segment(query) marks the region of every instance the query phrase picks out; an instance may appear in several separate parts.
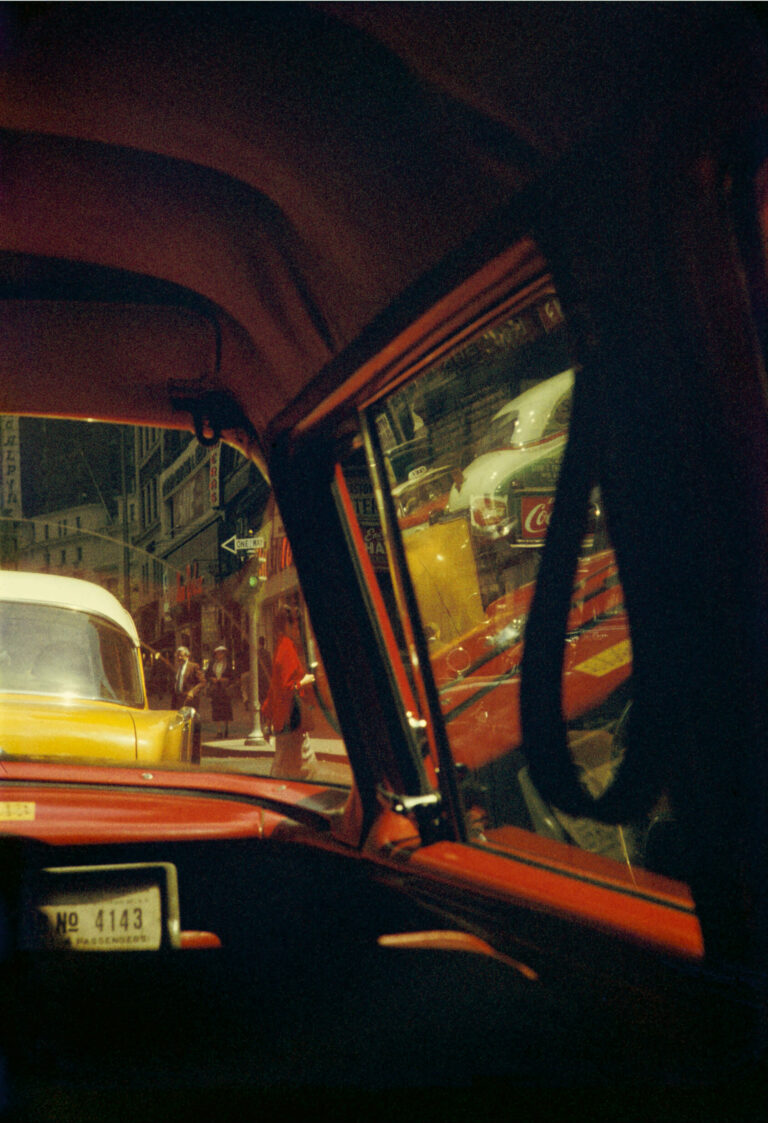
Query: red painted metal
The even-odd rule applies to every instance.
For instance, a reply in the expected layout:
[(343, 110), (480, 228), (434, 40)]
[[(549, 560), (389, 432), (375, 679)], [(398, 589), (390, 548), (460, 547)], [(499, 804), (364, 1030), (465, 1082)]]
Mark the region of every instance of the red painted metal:
[(183, 950), (196, 950), (203, 949), (220, 948), (222, 944), (220, 939), (215, 933), (203, 931), (182, 931), (180, 934), (180, 945)]
[[(402, 855), (408, 852), (407, 868), (454, 889), (467, 889), (478, 895), (518, 904), (612, 933), (620, 938), (691, 959), (701, 959), (704, 946), (689, 889), (680, 883), (542, 838), (511, 826), (487, 833), (484, 849), (448, 841), (419, 849), (416, 827), (402, 816), (383, 811), (369, 836), (364, 859), (389, 865), (386, 855), (394, 845)], [(289, 806), (322, 789), (303, 784), (231, 775), (159, 772), (150, 774), (135, 770), (12, 761), (1, 765), (6, 782), (0, 784), (4, 832), (59, 845), (247, 837), (270, 838), (278, 828), (292, 823)], [(338, 846), (331, 836), (306, 830), (301, 836), (305, 845)], [(285, 813), (252, 803), (258, 797), (286, 803)]]
[(0, 763), (0, 795), (5, 798), (2, 782), (22, 780), (46, 785), (50, 783), (64, 783), (97, 785), (105, 788), (131, 786), (150, 789), (172, 789), (204, 793), (215, 792), (266, 798), (279, 798), (282, 803), (297, 803), (318, 791), (325, 789), (325, 785), (313, 784), (241, 774), (197, 770), (171, 769), (166, 766), (158, 769), (120, 767), (81, 764), (62, 764), (45, 761), (7, 759)]
[[(701, 960), (704, 951), (701, 931), (687, 886), (641, 871), (623, 872), (620, 865), (569, 847), (569, 851), (523, 831), (516, 831), (521, 848), (504, 854), (451, 842), (438, 843), (412, 852), (408, 867), (454, 889), (469, 889), (479, 900), (485, 897), (558, 916), (588, 928), (610, 933), (626, 941), (690, 960)], [(565, 852), (573, 864), (563, 861)]]
[(0, 787), (0, 801), (9, 817), (2, 822), (2, 832), (34, 838), (45, 843), (67, 845), (246, 837), (269, 837), (279, 825), (292, 821), (288, 816), (236, 799), (206, 798), (205, 794), (126, 790), (120, 786), (63, 786), (58, 783), (30, 783)]
[(458, 951), (485, 956), (511, 967), (532, 982), (538, 981), (539, 976), (530, 966), (497, 951), (484, 940), (466, 932), (454, 930), (427, 930), (429, 931), (409, 932), (381, 935), (378, 939), (378, 946), (416, 950)]
[[(157, 771), (7, 760), (0, 765), (0, 809), (6, 808), (0, 827), (6, 833), (19, 834), (52, 843), (72, 844), (191, 838), (269, 837), (278, 825), (292, 822), (290, 809), (324, 788), (282, 780), (212, 772)], [(285, 805), (285, 813), (255, 804), (260, 799)], [(23, 804), (33, 805), (33, 817), (13, 810)]]

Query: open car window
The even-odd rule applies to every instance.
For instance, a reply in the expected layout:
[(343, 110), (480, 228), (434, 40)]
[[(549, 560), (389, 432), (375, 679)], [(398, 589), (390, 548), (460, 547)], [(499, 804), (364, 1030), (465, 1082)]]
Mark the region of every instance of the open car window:
[[(0, 523), (0, 719), (6, 756), (65, 760), (235, 771), (348, 786), (351, 779), (346, 752), (285, 531), (272, 494), (252, 464), (230, 447), (205, 448), (189, 435), (159, 429), (8, 416), (1, 418), (3, 511)], [(289, 639), (282, 640), (281, 621), (287, 612), (293, 616)], [(292, 649), (291, 666), (285, 667), (288, 642)]]

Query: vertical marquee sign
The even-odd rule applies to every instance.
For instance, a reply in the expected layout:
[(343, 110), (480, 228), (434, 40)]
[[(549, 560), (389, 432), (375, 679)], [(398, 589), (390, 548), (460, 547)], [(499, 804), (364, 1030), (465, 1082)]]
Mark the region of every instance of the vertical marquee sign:
[(0, 437), (0, 507), (5, 515), (21, 518), (21, 488), (19, 434), (19, 421), (17, 416), (3, 416), (1, 422)]
[(209, 493), (210, 505), (212, 509), (220, 508), (221, 503), (221, 491), (220, 487), (221, 477), (220, 475), (221, 447), (218, 443), (211, 451), (209, 459)]

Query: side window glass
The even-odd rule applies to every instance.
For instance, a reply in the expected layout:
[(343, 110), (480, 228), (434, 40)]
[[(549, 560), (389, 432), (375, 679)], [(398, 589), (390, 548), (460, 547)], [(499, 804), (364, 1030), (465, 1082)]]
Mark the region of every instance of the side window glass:
[[(367, 409), (368, 430), (376, 434), (382, 462), (380, 472), (397, 529), (439, 700), (441, 718), (462, 791), (468, 836), (476, 845), (501, 850), (562, 844), (622, 865), (628, 878), (644, 868), (673, 876), (674, 860), (658, 842), (669, 815), (661, 805), (647, 821), (614, 826), (569, 816), (544, 802), (532, 783), (521, 746), (519, 695), (524, 633), (568, 434), (575, 369), (565, 324), (556, 296), (544, 278), (535, 297), (516, 305), (461, 346)], [(594, 796), (603, 793), (623, 756), (625, 731), (631, 708), (632, 651), (621, 585), (599, 493), (595, 488), (575, 580), (566, 643), (562, 695), (570, 748), (584, 785)]]

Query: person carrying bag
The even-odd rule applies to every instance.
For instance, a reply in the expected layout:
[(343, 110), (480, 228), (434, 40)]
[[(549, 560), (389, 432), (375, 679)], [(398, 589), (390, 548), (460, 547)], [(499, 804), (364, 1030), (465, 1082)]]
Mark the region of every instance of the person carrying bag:
[(275, 732), (275, 752), (270, 773), (273, 777), (301, 779), (312, 779), (317, 776), (318, 764), (309, 733), (310, 724), (303, 695), (305, 688), (314, 682), (314, 675), (306, 673), (298, 653), (299, 633), (298, 615), (292, 608), (286, 606), (278, 609), (275, 618), (275, 632), (277, 640), (269, 689), (262, 705), (262, 717)]

